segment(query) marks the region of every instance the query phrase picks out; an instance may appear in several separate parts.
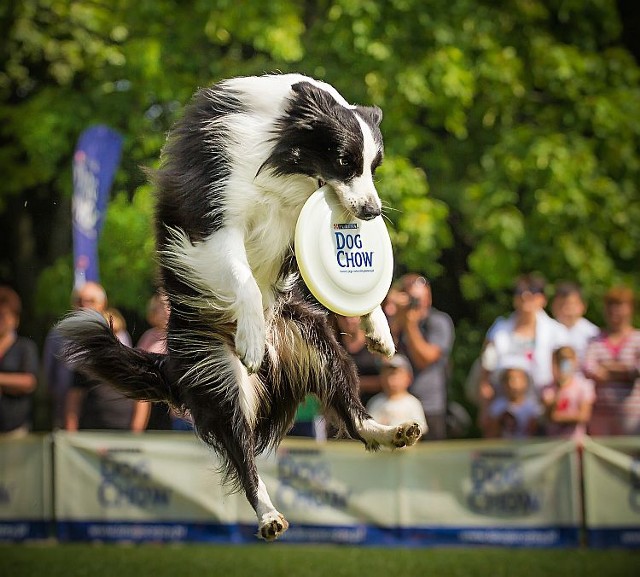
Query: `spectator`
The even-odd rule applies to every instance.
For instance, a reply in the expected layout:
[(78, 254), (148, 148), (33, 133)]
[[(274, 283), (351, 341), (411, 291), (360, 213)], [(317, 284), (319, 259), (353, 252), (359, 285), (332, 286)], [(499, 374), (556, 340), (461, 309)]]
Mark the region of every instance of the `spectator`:
[[(149, 404), (131, 400), (108, 384), (89, 379), (79, 373), (74, 372), (72, 381), (66, 396), (64, 419), (64, 425), (67, 430), (74, 431), (81, 429), (112, 429), (131, 430), (137, 432), (142, 431), (146, 428), (149, 412)], [(92, 309), (111, 318), (115, 334), (126, 344), (132, 342), (121, 315), (107, 312), (107, 296), (102, 286), (94, 282), (86, 282), (77, 292), (77, 306)]]
[(579, 368), (581, 367), (589, 341), (596, 337), (600, 330), (596, 325), (584, 317), (586, 310), (586, 305), (579, 285), (572, 282), (562, 282), (557, 285), (551, 307), (553, 317), (567, 328), (569, 345), (574, 349), (577, 355)]
[(542, 410), (532, 390), (533, 382), (526, 363), (521, 357), (516, 357), (505, 360), (503, 367), (497, 370), (499, 386), (498, 393), (491, 402), (480, 414), (480, 427), (485, 437), (490, 438), (514, 438), (519, 439), (531, 437), (537, 433), (539, 420)]
[(17, 335), (21, 312), (21, 299), (13, 289), (3, 286), (0, 290), (0, 437), (18, 437), (26, 435), (32, 428), (33, 394), (37, 386), (38, 362), (38, 353), (36, 345), (31, 339)]
[(327, 437), (326, 424), (325, 420), (320, 410), (321, 409), (319, 400), (313, 395), (307, 395), (303, 401), (299, 406), (296, 414), (295, 421), (291, 429), (288, 433), (289, 436), (298, 437), (307, 437), (314, 438), (318, 441), (325, 441)]
[(374, 396), (367, 404), (367, 410), (374, 419), (383, 425), (395, 425), (410, 421), (417, 421), (421, 426), (424, 435), (427, 431), (427, 424), (421, 402), (409, 392), (413, 379), (413, 370), (410, 362), (404, 355), (396, 354), (390, 359), (384, 359), (380, 378), (383, 391)]
[(119, 310), (113, 307), (105, 309), (104, 314), (105, 319), (112, 325), (115, 334), (120, 342), (130, 347), (132, 346), (132, 339), (126, 329), (126, 320)]
[[(166, 297), (160, 293), (155, 293), (149, 300), (147, 304), (146, 319), (150, 326), (143, 334), (137, 342), (136, 348), (158, 354), (167, 354), (167, 324), (169, 319), (170, 309)], [(163, 403), (149, 403), (149, 419), (147, 425), (147, 430), (173, 430), (173, 420), (181, 418), (173, 415), (169, 407)]]
[(370, 352), (367, 347), (365, 333), (360, 324), (360, 317), (346, 317), (335, 314), (336, 328), (339, 341), (354, 360), (358, 373), (360, 398), (364, 406), (375, 395), (381, 391), (380, 371), (381, 363), (381, 357)]
[[(43, 355), (43, 373), (51, 402), (52, 429), (56, 430), (65, 427), (65, 416), (66, 398), (74, 378), (74, 373), (64, 360), (62, 353), (64, 341), (54, 326), (49, 332), (45, 340)], [(90, 281), (84, 284), (80, 289), (72, 291), (72, 304), (75, 309), (88, 308), (104, 314), (107, 306), (107, 296), (102, 286), (97, 283)]]
[(632, 289), (625, 287), (613, 287), (604, 296), (604, 311), (606, 328), (589, 344), (585, 356), (584, 373), (596, 383), (596, 398), (590, 423), (588, 429), (590, 435), (640, 435), (640, 330), (634, 328), (632, 324), (634, 309), (634, 295)]
[(430, 429), (423, 439), (434, 440), (444, 439), (447, 435), (447, 415), (449, 360), (454, 340), (454, 326), (450, 316), (432, 306), (432, 295), (430, 283), (422, 276), (412, 273), (401, 277), (384, 308), (391, 312), (390, 325), (399, 353), (403, 354), (410, 360), (415, 378), (409, 391), (420, 400)]
[(519, 277), (515, 283), (513, 299), (514, 312), (508, 317), (499, 317), (494, 323), (487, 333), (481, 359), (481, 366), (478, 384), (478, 396), (480, 405), (490, 403), (495, 396), (498, 383), (494, 373), (495, 369), (504, 366), (505, 359), (516, 357), (522, 361), (532, 379), (536, 393), (553, 380), (551, 364), (553, 350), (568, 343), (569, 336), (566, 327), (548, 316), (544, 311), (546, 303), (544, 279), (540, 276), (527, 274)]
[(145, 351), (160, 354), (165, 354), (167, 349), (167, 343), (166, 339), (167, 333), (167, 327), (170, 311), (168, 302), (165, 296), (160, 293), (155, 293), (147, 303), (146, 318), (150, 326), (143, 334), (138, 341), (136, 347)]
[(546, 432), (548, 436), (570, 438), (581, 440), (586, 433), (586, 428), (591, 416), (595, 395), (593, 383), (584, 377), (580, 371), (577, 353), (572, 347), (566, 346), (556, 349), (553, 353), (553, 370), (554, 382), (542, 390), (542, 400), (546, 410)]

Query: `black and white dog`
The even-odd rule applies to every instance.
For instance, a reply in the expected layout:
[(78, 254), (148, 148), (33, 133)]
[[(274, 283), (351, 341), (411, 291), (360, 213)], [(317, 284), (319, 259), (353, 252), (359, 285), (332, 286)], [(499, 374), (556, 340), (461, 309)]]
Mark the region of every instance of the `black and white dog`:
[[(257, 516), (260, 536), (271, 541), (287, 530), (288, 522), (274, 507), (255, 466), (255, 455), (277, 446), (292, 425), (297, 407), (306, 394), (313, 394), (348, 435), (363, 442), (367, 448), (412, 446), (423, 433), (416, 422), (384, 427), (369, 417), (358, 397), (355, 365), (338, 343), (327, 319), (327, 311), (306, 294), (299, 278), (292, 246), (296, 222), (304, 202), (324, 182), (332, 186), (344, 207), (358, 219), (371, 219), (381, 214), (381, 203), (372, 180), (383, 157), (379, 108), (351, 106), (331, 85), (297, 74), (235, 78), (198, 91), (169, 136), (155, 180), (158, 195), (156, 213), (157, 247), (162, 283), (171, 305), (166, 356), (146, 353), (122, 346), (100, 316), (84, 311), (72, 314), (57, 325), (70, 342), (67, 354), (71, 363), (84, 373), (112, 384), (132, 398), (164, 402), (191, 413), (198, 436), (222, 457), (227, 482), (244, 491)], [(361, 320), (371, 349), (389, 355), (394, 353), (394, 343), (380, 306)]]

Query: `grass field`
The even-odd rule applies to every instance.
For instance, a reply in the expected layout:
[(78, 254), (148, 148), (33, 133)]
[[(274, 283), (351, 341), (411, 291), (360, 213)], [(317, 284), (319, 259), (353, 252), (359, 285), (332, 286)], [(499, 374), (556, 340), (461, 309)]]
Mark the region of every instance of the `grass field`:
[(278, 544), (261, 544), (245, 546), (189, 545), (170, 546), (152, 545), (134, 546), (69, 544), (65, 545), (0, 545), (0, 576), (5, 577), (216, 577), (317, 577), (512, 577), (635, 577), (640, 575), (640, 552), (612, 550), (600, 551), (571, 549), (561, 550), (535, 550), (486, 548), (470, 549), (397, 549), (332, 546), (297, 546)]

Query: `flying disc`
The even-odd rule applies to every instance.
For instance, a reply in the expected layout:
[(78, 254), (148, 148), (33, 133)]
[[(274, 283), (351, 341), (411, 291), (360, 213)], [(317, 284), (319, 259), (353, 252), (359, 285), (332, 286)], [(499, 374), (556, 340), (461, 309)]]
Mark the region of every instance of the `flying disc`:
[(369, 313), (383, 301), (391, 285), (393, 274), (393, 253), (388, 231), (381, 216), (365, 221), (352, 216), (340, 203), (334, 191), (328, 184), (314, 192), (304, 205), (297, 221), (295, 235), (295, 252), (301, 275), (308, 288), (320, 303), (330, 310), (344, 316), (359, 316)]

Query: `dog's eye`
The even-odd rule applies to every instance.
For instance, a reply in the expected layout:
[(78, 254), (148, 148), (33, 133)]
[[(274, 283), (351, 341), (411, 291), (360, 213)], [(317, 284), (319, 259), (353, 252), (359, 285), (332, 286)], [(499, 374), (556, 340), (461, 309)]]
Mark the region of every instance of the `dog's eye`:
[(341, 166), (346, 167), (350, 166), (350, 162), (348, 158), (343, 157), (339, 157), (338, 160), (338, 164)]

